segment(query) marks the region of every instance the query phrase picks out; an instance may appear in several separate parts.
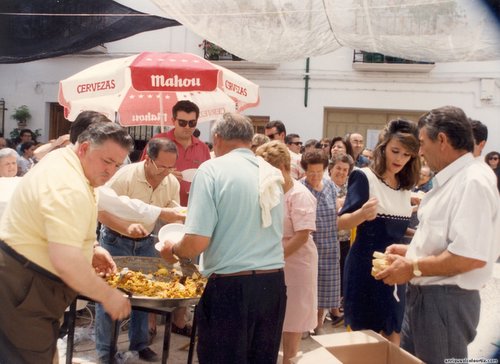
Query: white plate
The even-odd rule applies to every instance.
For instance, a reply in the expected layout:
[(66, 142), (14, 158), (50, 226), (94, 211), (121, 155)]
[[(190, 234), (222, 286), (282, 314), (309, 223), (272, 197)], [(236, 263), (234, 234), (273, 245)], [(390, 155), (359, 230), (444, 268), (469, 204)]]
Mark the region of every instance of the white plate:
[(161, 252), (165, 240), (171, 241), (175, 243), (179, 242), (185, 234), (184, 230), (185, 226), (182, 224), (175, 223), (171, 223), (163, 226), (158, 232), (158, 236), (159, 242), (155, 244), (155, 249)]
[(196, 169), (188, 169), (181, 171), (181, 172), (183, 180), (187, 181), (188, 182), (192, 182), (194, 178), (195, 172), (196, 174)]

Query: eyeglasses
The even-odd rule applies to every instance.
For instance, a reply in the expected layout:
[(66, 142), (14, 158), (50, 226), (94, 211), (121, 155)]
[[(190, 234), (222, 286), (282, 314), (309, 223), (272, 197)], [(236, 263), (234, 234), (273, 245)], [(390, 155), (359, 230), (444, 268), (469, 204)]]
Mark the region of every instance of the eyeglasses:
[(290, 142), (287, 144), (293, 144), (297, 146), (302, 146), (303, 143), (299, 141), (297, 142)]
[(162, 167), (160, 168), (158, 167), (153, 159), (150, 159), (152, 163), (158, 172), (161, 173), (167, 172), (170, 173), (174, 171), (175, 169), (175, 167)]
[(190, 128), (193, 128), (197, 126), (197, 121), (196, 119), (190, 120), (176, 119), (179, 124), (180, 127), (186, 127), (188, 124)]
[(489, 160), (499, 160), (499, 157), (495, 156), (491, 156), (493, 157), (489, 157)]
[(266, 136), (268, 137), (272, 140), (274, 140), (277, 134), (278, 135), (281, 133), (277, 132), (269, 135)]

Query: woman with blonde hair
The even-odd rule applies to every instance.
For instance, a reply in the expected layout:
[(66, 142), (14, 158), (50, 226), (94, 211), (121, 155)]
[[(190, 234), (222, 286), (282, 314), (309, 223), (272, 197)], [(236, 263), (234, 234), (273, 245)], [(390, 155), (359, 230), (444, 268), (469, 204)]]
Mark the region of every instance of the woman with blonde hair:
[(344, 276), (344, 308), (345, 324), (354, 330), (370, 329), (380, 333), (398, 346), (403, 316), (405, 286), (392, 287), (374, 279), (371, 274), (373, 252), (378, 251), (383, 253), (389, 245), (401, 241), (408, 227), (412, 211), (410, 190), (418, 183), (420, 167), (418, 131), (416, 123), (406, 120), (398, 119), (389, 122), (382, 132), (374, 152), (374, 158), (371, 166), (352, 171), (348, 181), (348, 189), (346, 199), (338, 220), (338, 229), (349, 229), (357, 226), (356, 238), (346, 258)]
[(287, 146), (283, 143), (276, 141), (272, 141), (259, 147), (256, 151), (256, 155), (261, 157), (275, 167), (281, 170), (284, 178), (285, 208), (283, 242), (285, 261), (285, 281), (287, 288), (287, 301), (285, 317), (283, 328), (283, 364), (289, 364), (291, 358), (296, 356), (300, 346), (300, 342), (302, 333), (314, 329), (317, 324), (316, 314), (317, 298), (317, 270), (318, 254), (311, 234), (316, 228), (316, 200), (304, 185), (292, 178), (290, 172), (290, 156)]
[(270, 138), (264, 134), (256, 133), (253, 135), (251, 146), (251, 150), (255, 153), (256, 149), (260, 146), (270, 141)]

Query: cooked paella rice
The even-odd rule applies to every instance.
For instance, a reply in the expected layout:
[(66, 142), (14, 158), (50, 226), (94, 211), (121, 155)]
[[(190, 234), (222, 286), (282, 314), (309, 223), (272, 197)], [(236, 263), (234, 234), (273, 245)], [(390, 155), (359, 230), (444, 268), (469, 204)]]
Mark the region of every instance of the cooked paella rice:
[(143, 296), (155, 298), (166, 298), (170, 299), (177, 298), (193, 298), (200, 297), (206, 284), (206, 279), (195, 275), (189, 277), (184, 277), (174, 270), (169, 270), (161, 266), (156, 272), (146, 274), (141, 272), (129, 270), (124, 274), (117, 273), (107, 278), (107, 282), (113, 287), (117, 287), (133, 293), (134, 296)]

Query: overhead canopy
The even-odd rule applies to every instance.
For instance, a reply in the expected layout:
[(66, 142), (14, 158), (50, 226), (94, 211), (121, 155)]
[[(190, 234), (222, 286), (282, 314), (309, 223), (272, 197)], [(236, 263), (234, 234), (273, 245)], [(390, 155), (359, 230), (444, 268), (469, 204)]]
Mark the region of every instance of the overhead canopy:
[(182, 24), (196, 33), (244, 59), (259, 62), (282, 62), (330, 53), (344, 46), (413, 60), (438, 62), (500, 59), (500, 2), (496, 0), (247, 0), (150, 0), (159, 6), (167, 18), (147, 15), (110, 0), (30, 0), (26, 1), (4, 0), (0, 2), (0, 63), (17, 63), (75, 53), (142, 32)]
[[(498, 1), (464, 0), (272, 0), (265, 1), (258, 0), (153, 0), (168, 16), (177, 20), (191, 30), (239, 57), (256, 62), (281, 62), (329, 53), (343, 46), (373, 52), (420, 61), (448, 62), (453, 61), (476, 61), (500, 59), (500, 30), (494, 12), (499, 10)], [(493, 4), (493, 12), (487, 5)]]
[(101, 44), (122, 39), (141, 32), (173, 26), (180, 25), (177, 21), (170, 19), (144, 14), (112, 1), (106, 0), (64, 0), (33, 0), (29, 1), (9, 0), (1, 0), (0, 5), (0, 63), (19, 63), (74, 53), (93, 48)]

